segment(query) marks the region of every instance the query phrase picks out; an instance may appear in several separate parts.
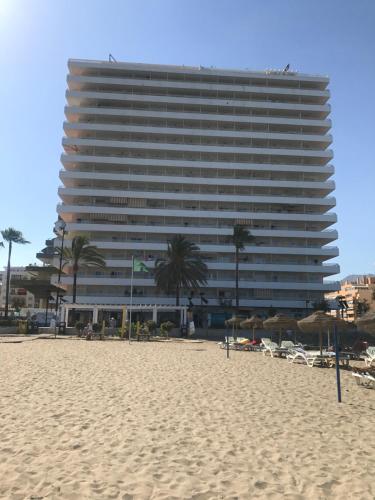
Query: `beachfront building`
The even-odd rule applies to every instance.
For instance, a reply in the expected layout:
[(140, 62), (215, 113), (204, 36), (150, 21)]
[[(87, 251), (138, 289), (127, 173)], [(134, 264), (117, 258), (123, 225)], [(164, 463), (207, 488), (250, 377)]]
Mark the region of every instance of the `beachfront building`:
[[(9, 310), (17, 310), (25, 308), (31, 308), (35, 307), (34, 295), (26, 290), (24, 287), (20, 287), (14, 284), (18, 281), (26, 279), (30, 279), (30, 273), (23, 267), (17, 267), (11, 266), (10, 271), (9, 305)], [(0, 313), (5, 310), (6, 294), (7, 267), (4, 267), (4, 271), (0, 271)]]
[[(66, 222), (66, 245), (76, 233), (84, 234), (103, 252), (107, 265), (105, 269), (82, 269), (78, 277), (77, 302), (88, 304), (129, 304), (132, 255), (144, 261), (152, 271), (156, 259), (163, 256), (169, 239), (176, 234), (182, 234), (198, 244), (209, 269), (207, 286), (195, 292), (193, 301), (203, 293), (206, 307), (221, 309), (234, 304), (235, 288), (234, 248), (226, 241), (236, 223), (243, 225), (255, 236), (255, 242), (241, 251), (240, 274), (240, 307), (247, 309), (266, 310), (271, 307), (295, 314), (306, 312), (306, 305), (323, 299), (325, 293), (339, 288), (336, 282), (325, 281), (326, 277), (338, 273), (338, 264), (328, 262), (338, 255), (338, 248), (331, 245), (338, 233), (330, 227), (336, 222), (332, 164), (328, 78), (286, 71), (243, 71), (211, 68), (76, 60), (69, 60), (67, 84), (61, 178), (62, 185), (58, 191), (61, 201), (57, 208), (58, 216)], [(138, 304), (173, 304), (176, 299), (155, 288), (152, 272), (135, 274), (133, 303)], [(67, 301), (71, 300), (72, 275), (61, 279), (67, 289)], [(187, 304), (188, 290), (180, 303)]]

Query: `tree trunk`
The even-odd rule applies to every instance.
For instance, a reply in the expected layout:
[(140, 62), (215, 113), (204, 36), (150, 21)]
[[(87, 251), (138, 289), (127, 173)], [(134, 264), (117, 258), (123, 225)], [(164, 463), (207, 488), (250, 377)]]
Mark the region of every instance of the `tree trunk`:
[(8, 252), (7, 274), (6, 287), (5, 308), (5, 319), (9, 318), (8, 317), (9, 299), (10, 279), (10, 272), (11, 274), (10, 267), (11, 258), (12, 246), (12, 241), (9, 241)]
[(179, 306), (180, 300), (180, 288), (177, 284), (176, 289), (176, 306)]
[(76, 297), (77, 279), (77, 271), (75, 271), (73, 277), (73, 294), (72, 303), (76, 303)]
[(236, 280), (235, 287), (235, 295), (236, 307), (238, 310), (239, 306), (239, 250), (240, 249), (236, 248), (235, 257), (235, 265), (236, 263), (235, 272), (235, 282)]

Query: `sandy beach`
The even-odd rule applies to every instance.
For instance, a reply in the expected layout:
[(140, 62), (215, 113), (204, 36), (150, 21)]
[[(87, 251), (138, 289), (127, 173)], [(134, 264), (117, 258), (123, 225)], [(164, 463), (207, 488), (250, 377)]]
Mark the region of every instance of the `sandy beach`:
[(350, 373), (342, 372), (343, 405), (336, 403), (335, 370), (292, 365), (283, 360), (266, 358), (259, 353), (232, 352), (229, 361), (215, 343), (165, 343), (89, 342), (78, 340), (39, 340), (17, 344), (0, 344), (1, 402), (0, 450), (0, 498), (11, 499), (238, 499), (268, 498), (303, 499), (373, 499), (375, 495), (375, 391), (357, 387)]

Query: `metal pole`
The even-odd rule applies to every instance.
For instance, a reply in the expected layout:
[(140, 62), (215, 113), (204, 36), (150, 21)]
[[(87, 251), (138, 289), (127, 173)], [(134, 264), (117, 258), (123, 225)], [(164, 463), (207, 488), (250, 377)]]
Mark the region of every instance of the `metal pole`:
[(336, 372), (337, 390), (338, 402), (340, 403), (342, 402), (341, 395), (341, 388), (340, 375), (339, 358), (339, 354), (337, 338), (337, 333), (336, 322), (334, 322), (333, 327), (334, 344), (335, 352), (335, 360)]
[(48, 315), (48, 311), (49, 301), (50, 293), (49, 290), (46, 298), (46, 303), (45, 320), (45, 325), (47, 328)]
[(132, 312), (133, 292), (133, 285), (134, 265), (134, 256), (132, 256), (132, 260), (131, 277), (131, 282), (130, 301), (129, 320), (129, 330), (128, 334), (129, 340), (129, 344), (131, 343), (131, 339), (132, 321)]
[[(65, 229), (63, 229), (62, 232), (62, 242), (60, 252), (59, 266), (58, 279), (58, 284), (60, 284), (62, 271), (62, 265), (63, 255), (64, 243)], [(58, 307), (59, 305), (59, 288), (56, 293), (56, 299), (55, 312), (57, 318)]]

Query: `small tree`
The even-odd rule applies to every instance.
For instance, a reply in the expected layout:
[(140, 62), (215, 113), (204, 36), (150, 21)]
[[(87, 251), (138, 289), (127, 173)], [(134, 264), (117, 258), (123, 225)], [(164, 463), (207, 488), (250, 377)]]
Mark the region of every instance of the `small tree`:
[(20, 311), (22, 307), (25, 307), (25, 299), (17, 298), (13, 298), (12, 301), (12, 306), (17, 313), (20, 312)]
[(145, 325), (151, 335), (154, 335), (156, 331), (157, 327), (157, 323), (155, 321), (151, 320), (147, 320), (145, 323)]
[(169, 338), (169, 334), (171, 331), (175, 326), (171, 321), (167, 321), (160, 324), (160, 332), (161, 336), (165, 336), (165, 337)]
[(369, 311), (370, 307), (370, 305), (366, 299), (355, 299), (353, 302), (354, 315), (355, 317), (359, 317), (365, 314)]

